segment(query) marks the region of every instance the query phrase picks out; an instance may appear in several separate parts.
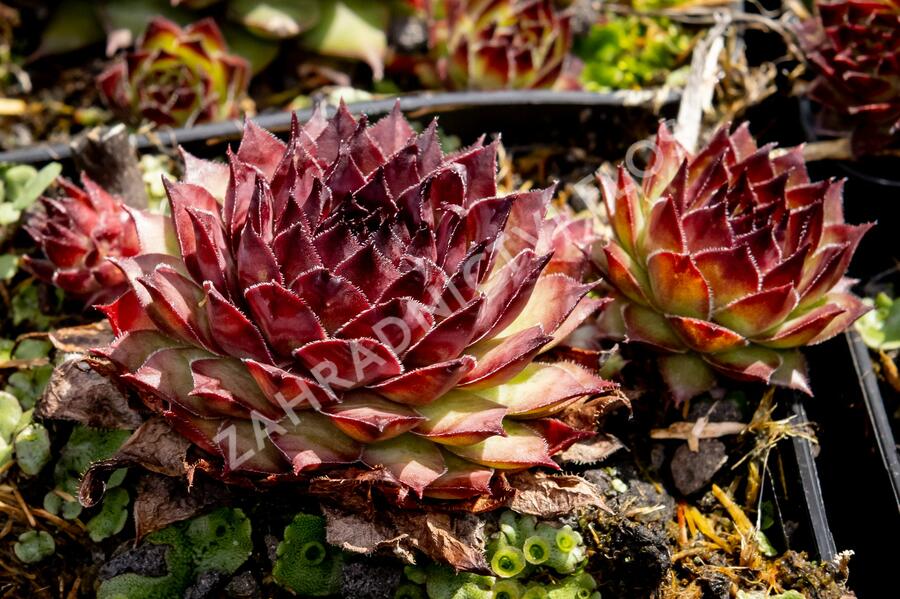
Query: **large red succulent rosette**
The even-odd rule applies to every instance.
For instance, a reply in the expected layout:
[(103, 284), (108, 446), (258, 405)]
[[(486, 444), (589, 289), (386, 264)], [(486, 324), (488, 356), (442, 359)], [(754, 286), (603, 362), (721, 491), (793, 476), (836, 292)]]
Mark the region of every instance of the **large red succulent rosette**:
[(620, 166), (616, 182), (603, 174), (598, 178), (612, 224), (613, 238), (595, 250), (597, 265), (613, 290), (614, 301), (603, 309), (598, 328), (599, 336), (647, 344), (665, 353), (660, 359), (661, 373), (678, 401), (712, 388), (714, 371), (730, 377), (788, 387), (809, 393), (805, 361), (798, 348), (827, 340), (842, 331), (868, 309), (848, 290), (852, 281), (844, 277), (854, 251), (870, 225), (845, 224), (842, 206), (843, 181), (810, 182), (800, 147), (775, 155), (771, 145), (758, 147), (745, 124), (729, 134), (727, 126), (720, 129), (703, 149), (692, 156), (675, 140), (665, 125), (660, 126), (648, 172), (640, 185)]
[(578, 399), (610, 392), (612, 385), (576, 364), (538, 360), (604, 302), (586, 297), (591, 286), (578, 282), (584, 261), (575, 241), (591, 237), (585, 221), (546, 217), (552, 189), (498, 196), (495, 181), (497, 143), (477, 145), (445, 157), (433, 124), (418, 135), (397, 110), (372, 126), (341, 108), (329, 121), (319, 112), (301, 128), (295, 120), (287, 146), (248, 121), (240, 147), (225, 166), (187, 156), (184, 181), (166, 184), (179, 248), (171, 255), (142, 255), (116, 261), (131, 283), (129, 291), (104, 309), (118, 339), (103, 352), (121, 371), (121, 380), (138, 390), (146, 402), (203, 451), (218, 458), (225, 478), (292, 479), (336, 465), (376, 470), (398, 487), (432, 499), (463, 499), (490, 494), (495, 471), (555, 465), (551, 456), (585, 435), (552, 417)]

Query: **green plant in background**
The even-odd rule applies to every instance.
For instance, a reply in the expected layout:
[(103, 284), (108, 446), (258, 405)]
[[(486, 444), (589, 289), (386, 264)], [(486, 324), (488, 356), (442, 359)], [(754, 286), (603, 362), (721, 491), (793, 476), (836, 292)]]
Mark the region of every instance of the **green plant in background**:
[(881, 291), (874, 299), (866, 298), (862, 301), (866, 304), (875, 308), (864, 315), (854, 324), (856, 329), (867, 346), (875, 350), (890, 351), (900, 349), (900, 302)]
[[(21, 472), (27, 476), (36, 476), (50, 460), (50, 437), (43, 425), (32, 420), (34, 400), (47, 380), (33, 371), (44, 371), (47, 367), (39, 367), (29, 370), (21, 370), (10, 375), (6, 389), (0, 392), (0, 468), (15, 459)], [(49, 349), (49, 343), (27, 338), (12, 352), (0, 342), (0, 361), (11, 358), (25, 360), (45, 357)]]
[(229, 576), (233, 575), (252, 553), (251, 522), (240, 509), (222, 508), (208, 514), (178, 523), (148, 535), (144, 543), (169, 546), (165, 556), (166, 574), (162, 576), (145, 576), (131, 572), (120, 574), (102, 582), (97, 594), (98, 599), (174, 599), (183, 597), (186, 589), (204, 574), (217, 573)]
[(61, 164), (53, 162), (48, 164), (39, 170), (29, 165), (16, 165), (0, 164), (0, 242), (2, 242), (11, 231), (7, 232), (6, 228), (18, 223), (22, 213), (30, 207), (52, 183), (62, 171)]
[[(77, 518), (83, 509), (76, 499), (81, 478), (92, 463), (111, 457), (130, 435), (130, 431), (120, 430), (102, 430), (77, 425), (73, 430), (66, 445), (62, 449), (54, 470), (55, 489), (44, 496), (44, 510), (69, 520)], [(118, 522), (119, 510), (123, 508), (123, 497), (120, 493), (108, 492), (101, 505), (99, 514), (104, 514), (95, 524), (91, 533), (100, 535), (107, 531), (118, 527), (110, 525)], [(125, 478), (126, 469), (118, 469), (108, 480), (106, 488), (113, 489), (119, 486)], [(127, 505), (127, 492), (124, 498), (124, 504)]]
[(165, 154), (143, 154), (140, 159), (139, 165), (142, 172), (142, 178), (148, 198), (150, 211), (156, 213), (166, 213), (168, 207), (163, 178), (174, 179), (175, 164), (172, 158)]
[(98, 542), (115, 535), (122, 531), (127, 521), (130, 498), (129, 494), (124, 488), (116, 487), (108, 492), (105, 496), (99, 512), (86, 523), (86, 527), (93, 541)]
[(546, 522), (539, 522), (532, 516), (522, 516), (508, 510), (500, 516), (499, 529), (488, 542), (486, 557), (492, 570), (492, 576), (482, 576), (469, 573), (456, 573), (448, 567), (434, 564), (418, 567), (407, 567), (404, 574), (410, 583), (402, 585), (395, 594), (395, 599), (415, 599), (426, 596), (433, 599), (599, 599), (596, 582), (591, 575), (583, 571), (586, 560), (586, 549), (581, 535), (570, 526), (555, 526)]
[(30, 530), (21, 534), (13, 547), (14, 553), (18, 559), (27, 564), (33, 564), (41, 561), (51, 556), (55, 553), (55, 542), (52, 536), (46, 531), (40, 531)]
[(637, 89), (665, 84), (676, 85), (686, 76), (686, 63), (689, 57), (693, 38), (679, 25), (666, 18), (632, 16), (610, 17), (602, 23), (595, 24), (587, 34), (576, 40), (574, 52), (586, 63), (580, 77), (585, 89), (595, 91), (605, 91), (617, 89)]
[(296, 515), (291, 523), (285, 528), (284, 538), (277, 547), (273, 576), (278, 584), (302, 596), (326, 596), (335, 594), (339, 591), (342, 557), (339, 551), (328, 546), (325, 539), (325, 519), (320, 516), (300, 513)]
[(49, 362), (49, 355), (52, 349), (51, 343), (45, 339), (27, 338), (16, 344), (12, 341), (0, 339), (0, 361), (9, 360), (15, 360), (25, 362), (32, 362), (36, 365), (26, 368), (22, 368), (14, 372), (7, 377), (4, 391), (15, 396), (24, 409), (31, 409), (43, 392), (44, 388), (49, 380), (53, 367)]

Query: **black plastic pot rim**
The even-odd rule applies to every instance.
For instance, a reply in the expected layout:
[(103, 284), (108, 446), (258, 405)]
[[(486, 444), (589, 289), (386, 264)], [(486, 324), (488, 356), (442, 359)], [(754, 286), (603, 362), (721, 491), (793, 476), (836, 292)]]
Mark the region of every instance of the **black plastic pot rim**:
[[(836, 545), (828, 521), (819, 477), (814, 454), (812, 444), (807, 438), (795, 435), (791, 439), (800, 479), (800, 486), (802, 491), (816, 552), (821, 561), (831, 561), (837, 554)], [(803, 425), (809, 422), (802, 399), (799, 395), (795, 394), (789, 407), (790, 412), (794, 419), (794, 424)]]
[(859, 385), (870, 421), (872, 425), (879, 454), (890, 479), (895, 499), (900, 507), (900, 460), (898, 456), (896, 443), (870, 357), (869, 350), (858, 333), (851, 329), (845, 333)]
[[(626, 107), (659, 106), (678, 101), (681, 96), (681, 91), (672, 87), (642, 90), (625, 90), (603, 93), (579, 91), (526, 90), (432, 93), (391, 97), (383, 99), (357, 102), (348, 104), (350, 111), (358, 114), (379, 115), (388, 113), (397, 101), (404, 113), (430, 113), (484, 106), (569, 106), (577, 108), (612, 106)], [(235, 139), (240, 137), (243, 130), (243, 120), (233, 119), (178, 129), (162, 128), (147, 134), (133, 136), (133, 143), (138, 151), (162, 147), (170, 147), (212, 139)], [(0, 163), (28, 163), (35, 164), (68, 159), (73, 154), (69, 144), (36, 145), (0, 153)], [(294, 113), (302, 123), (311, 117), (313, 108), (262, 114), (251, 118), (259, 126), (275, 133), (288, 131)], [(327, 106), (329, 113), (334, 111), (334, 106)]]

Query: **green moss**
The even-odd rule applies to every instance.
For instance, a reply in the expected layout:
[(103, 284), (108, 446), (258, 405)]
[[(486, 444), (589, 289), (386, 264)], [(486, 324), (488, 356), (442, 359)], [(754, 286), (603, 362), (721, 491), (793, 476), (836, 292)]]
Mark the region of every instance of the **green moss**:
[(688, 61), (692, 41), (690, 35), (679, 25), (664, 17), (630, 16), (608, 16), (605, 20), (594, 25), (588, 33), (576, 40), (574, 51), (585, 63), (580, 78), (586, 89), (593, 91), (604, 91), (614, 89), (637, 89), (669, 83), (677, 83), (676, 77), (685, 70), (680, 68)]
[(184, 522), (176, 524), (148, 535), (144, 542), (169, 546), (165, 557), (167, 574), (158, 578), (129, 573), (117, 576), (103, 582), (98, 591), (97, 599), (177, 599), (183, 597), (185, 589), (203, 573), (214, 571), (231, 575), (245, 562), (252, 552), (251, 523), (240, 509), (221, 508), (209, 514)]
[[(593, 576), (582, 571), (586, 561), (586, 548), (581, 534), (571, 526), (555, 526), (545, 522), (538, 523), (533, 516), (522, 516), (509, 511), (500, 515), (497, 532), (487, 542), (486, 557), (496, 578), (465, 573), (456, 573), (451, 568), (434, 564), (405, 568), (405, 574), (410, 583), (424, 585), (428, 599), (600, 599)], [(404, 584), (403, 598), (416, 596)]]
[(426, 588), (427, 595), (431, 599), (461, 599), (472, 596), (477, 588), (488, 592), (495, 581), (494, 577), (489, 577), (468, 573), (456, 573), (449, 567), (432, 564), (427, 567)]
[(99, 542), (121, 532), (127, 521), (130, 498), (128, 492), (121, 488), (115, 488), (106, 493), (100, 511), (85, 524), (92, 541)]
[(277, 548), (273, 576), (277, 583), (299, 595), (316, 596), (326, 596), (339, 592), (342, 559), (339, 551), (329, 548), (325, 541), (325, 520), (319, 516), (299, 513), (285, 529), (284, 538)]

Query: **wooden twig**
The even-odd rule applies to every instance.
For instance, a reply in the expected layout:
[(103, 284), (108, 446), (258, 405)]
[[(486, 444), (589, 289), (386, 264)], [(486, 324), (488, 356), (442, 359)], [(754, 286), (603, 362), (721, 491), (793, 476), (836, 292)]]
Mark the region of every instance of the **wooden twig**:
[(730, 12), (721, 11), (716, 14), (717, 23), (695, 47), (688, 78), (679, 108), (675, 130), (675, 136), (690, 154), (694, 152), (700, 138), (704, 112), (711, 106), (716, 84), (718, 80), (717, 74), (719, 57), (725, 46), (725, 33), (733, 21)]
[(72, 144), (74, 161), (77, 168), (87, 173), (93, 180), (110, 193), (121, 197), (126, 205), (136, 208), (147, 208), (148, 200), (136, 151), (130, 140), (126, 127), (121, 124), (108, 129), (95, 128), (76, 138)]

